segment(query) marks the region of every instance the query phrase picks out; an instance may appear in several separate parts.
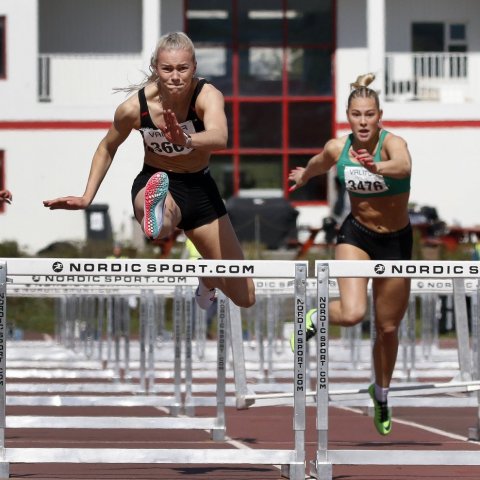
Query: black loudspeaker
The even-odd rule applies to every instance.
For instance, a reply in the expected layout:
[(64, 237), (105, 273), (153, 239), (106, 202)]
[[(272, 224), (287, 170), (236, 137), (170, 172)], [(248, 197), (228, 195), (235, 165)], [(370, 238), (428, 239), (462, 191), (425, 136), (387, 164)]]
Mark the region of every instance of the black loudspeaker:
[(87, 233), (87, 240), (93, 240), (108, 241), (112, 240), (112, 227), (107, 205), (103, 204), (95, 204), (89, 206), (85, 211), (86, 215)]
[(258, 242), (266, 246), (267, 249), (273, 250), (288, 246), (289, 240), (296, 240), (297, 236), (296, 220), (298, 215), (298, 211), (292, 207), (290, 203), (283, 198), (254, 198), (232, 197), (226, 202), (227, 210), (234, 228), (238, 237), (241, 242)]

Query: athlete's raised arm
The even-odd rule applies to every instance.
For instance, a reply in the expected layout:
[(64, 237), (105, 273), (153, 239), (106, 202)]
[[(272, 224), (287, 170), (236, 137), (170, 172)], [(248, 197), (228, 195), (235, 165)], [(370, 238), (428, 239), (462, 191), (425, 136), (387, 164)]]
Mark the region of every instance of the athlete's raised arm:
[(83, 196), (67, 196), (43, 201), (44, 206), (50, 209), (62, 209), (75, 210), (87, 208), (92, 202), (112, 162), (118, 148), (127, 138), (139, 116), (139, 109), (135, 104), (134, 99), (131, 98), (122, 103), (116, 110), (113, 122), (104, 138), (100, 142), (93, 156), (89, 175)]

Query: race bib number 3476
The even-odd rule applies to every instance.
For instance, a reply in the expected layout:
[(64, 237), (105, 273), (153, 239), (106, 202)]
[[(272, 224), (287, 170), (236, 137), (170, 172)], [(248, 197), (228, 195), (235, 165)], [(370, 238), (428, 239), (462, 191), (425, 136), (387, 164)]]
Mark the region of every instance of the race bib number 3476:
[(388, 191), (388, 186), (386, 185), (384, 177), (381, 175), (375, 174), (360, 166), (358, 167), (347, 166), (345, 169), (345, 184), (348, 191), (367, 194), (372, 193), (378, 193)]

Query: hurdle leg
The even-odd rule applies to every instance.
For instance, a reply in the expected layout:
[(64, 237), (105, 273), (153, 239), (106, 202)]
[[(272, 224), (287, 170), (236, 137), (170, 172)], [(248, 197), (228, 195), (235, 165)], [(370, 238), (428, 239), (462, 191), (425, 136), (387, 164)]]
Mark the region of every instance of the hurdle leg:
[(264, 343), (263, 320), (264, 316), (268, 315), (268, 301), (266, 306), (264, 300), (261, 304), (261, 308), (262, 314), (255, 317), (255, 337), (257, 345), (259, 358), (259, 378), (266, 382), (265, 354)]
[(114, 306), (113, 327), (114, 349), (114, 377), (116, 382), (120, 382), (121, 378), (120, 363), (120, 347), (121, 325), (121, 303), (122, 299), (116, 295), (114, 298)]
[[(0, 262), (0, 442), (1, 460), (5, 460), (5, 439), (6, 417), (6, 386), (5, 382), (6, 378), (6, 287), (7, 279), (6, 262)], [(9, 463), (0, 460), (0, 478), (9, 478)]]
[(157, 334), (155, 316), (157, 313), (157, 302), (154, 294), (152, 293), (147, 310), (147, 352), (147, 393), (152, 394), (155, 390), (155, 349)]
[(306, 419), (306, 393), (309, 383), (307, 378), (306, 359), (307, 352), (306, 347), (306, 338), (305, 319), (307, 311), (306, 285), (307, 283), (307, 266), (300, 264), (296, 264), (295, 269), (295, 297), (294, 302), (295, 308), (294, 337), (295, 341), (293, 390), (294, 402), (293, 408), (294, 412), (294, 440), (295, 444), (294, 457), (294, 461), (288, 465), (282, 465), (281, 472), (282, 476), (295, 480), (305, 480), (305, 441)]
[(472, 379), (472, 368), (469, 344), (469, 333), (466, 301), (465, 288), (465, 280), (462, 278), (453, 278), (454, 309), (455, 315), (455, 325), (457, 336), (458, 356), (460, 371), (460, 379), (463, 381), (468, 381)]
[(173, 335), (174, 345), (174, 395), (175, 399), (174, 404), (170, 409), (171, 415), (178, 415), (180, 412), (182, 403), (181, 388), (181, 335), (183, 311), (183, 301), (181, 287), (176, 287), (174, 295)]
[(205, 356), (206, 343), (207, 339), (207, 312), (201, 309), (194, 305), (193, 311), (194, 313), (194, 327), (195, 347), (196, 356), (198, 360), (204, 360)]
[(267, 315), (266, 319), (267, 337), (267, 364), (265, 372), (266, 382), (274, 383), (273, 368), (274, 335), (275, 333), (275, 325), (278, 318), (278, 297), (275, 295), (269, 295), (267, 302)]
[(148, 306), (150, 299), (148, 295), (148, 291), (142, 290), (140, 295), (139, 316), (139, 382), (140, 386), (139, 393), (146, 393), (146, 334), (147, 312)]
[(431, 294), (424, 294), (422, 297), (422, 327), (421, 331), (422, 349), (422, 355), (423, 359), (432, 360), (432, 350), (434, 338), (434, 327), (435, 305), (435, 297)]
[(92, 358), (94, 353), (94, 344), (95, 340), (94, 336), (95, 332), (95, 298), (93, 295), (89, 294), (86, 299), (86, 310), (85, 331), (84, 342), (85, 350), (85, 355), (87, 359)]
[(329, 380), (328, 376), (329, 370), (328, 348), (329, 336), (329, 327), (328, 323), (329, 319), (328, 309), (329, 295), (329, 271), (328, 264), (318, 264), (317, 269), (317, 385), (317, 451), (315, 463), (311, 462), (311, 475), (320, 480), (331, 480), (333, 471), (332, 467), (332, 463), (329, 459), (328, 450), (328, 432)]
[(122, 310), (122, 333), (124, 340), (124, 381), (131, 381), (130, 362), (130, 346), (131, 324), (131, 318), (129, 302), (127, 296), (121, 300)]
[[(474, 297), (472, 295), (472, 343), (474, 367), (475, 379), (480, 381), (480, 321), (479, 317), (480, 311), (479, 305), (480, 299), (480, 289), (477, 284), (477, 291)], [(468, 436), (469, 440), (480, 440), (480, 390), (476, 392), (477, 402), (477, 412), (476, 425), (468, 428)]]
[(167, 334), (165, 324), (166, 315), (165, 310), (165, 298), (162, 294), (155, 297), (156, 325), (155, 330), (156, 328), (156, 334), (164, 340), (168, 337)]
[(55, 299), (55, 338), (58, 343), (64, 344), (65, 339), (66, 317), (66, 300), (63, 296)]
[(199, 307), (193, 305), (194, 299), (194, 293), (190, 287), (185, 288), (185, 301), (184, 305), (185, 319), (185, 386), (184, 413), (189, 416), (193, 416), (195, 409), (193, 402), (192, 386), (193, 380), (192, 355), (193, 318), (195, 307)]
[(231, 347), (236, 397), (236, 405), (237, 409), (246, 409), (256, 401), (253, 399), (245, 399), (248, 392), (243, 344), (242, 320), (240, 308), (231, 302), (229, 302), (228, 315), (228, 321)]
[(106, 336), (107, 350), (106, 357), (103, 361), (103, 368), (105, 369), (111, 364), (112, 358), (113, 331), (114, 320), (114, 301), (112, 295), (109, 295), (106, 300)]
[(216, 441), (223, 441), (225, 438), (226, 423), (225, 422), (225, 408), (226, 386), (226, 337), (228, 300), (224, 293), (219, 291), (217, 307), (218, 309), (217, 319), (218, 323), (217, 330), (217, 388), (216, 392), (217, 414), (215, 422), (215, 427), (212, 432), (212, 439)]
[(401, 322), (400, 327), (402, 334), (402, 361), (404, 378), (403, 380), (407, 382), (411, 381), (416, 378), (415, 371), (415, 359), (416, 337), (415, 327), (416, 321), (416, 299), (415, 295), (411, 295), (409, 300), (407, 309)]
[(104, 322), (105, 300), (104, 296), (99, 296), (97, 299), (97, 328), (96, 332), (97, 350), (97, 357), (101, 365), (102, 364), (103, 354), (103, 340)]

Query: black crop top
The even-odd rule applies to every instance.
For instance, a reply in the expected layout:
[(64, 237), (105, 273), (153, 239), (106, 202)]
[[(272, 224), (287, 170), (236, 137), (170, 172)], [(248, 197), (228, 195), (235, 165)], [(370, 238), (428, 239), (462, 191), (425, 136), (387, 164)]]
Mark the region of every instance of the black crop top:
[[(138, 95), (140, 106), (140, 115), (141, 125), (139, 129), (143, 139), (145, 149), (162, 156), (171, 156), (186, 155), (193, 150), (184, 146), (175, 145), (165, 139), (163, 132), (153, 123), (149, 110), (145, 94), (145, 88), (138, 90)], [(189, 134), (197, 133), (205, 130), (203, 122), (196, 114), (195, 105), (197, 98), (203, 87), (208, 81), (204, 79), (199, 79), (191, 99), (186, 120), (180, 124), (185, 132)]]

